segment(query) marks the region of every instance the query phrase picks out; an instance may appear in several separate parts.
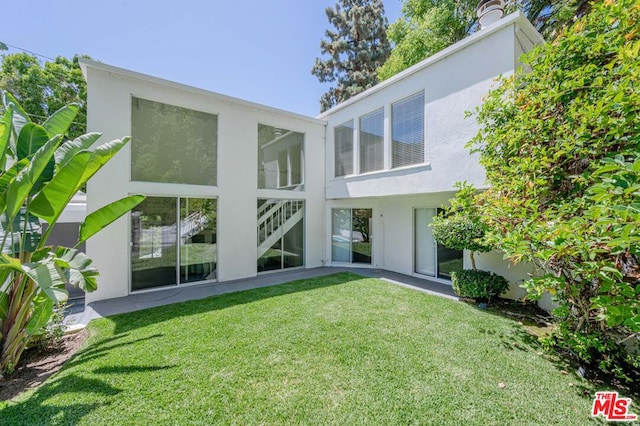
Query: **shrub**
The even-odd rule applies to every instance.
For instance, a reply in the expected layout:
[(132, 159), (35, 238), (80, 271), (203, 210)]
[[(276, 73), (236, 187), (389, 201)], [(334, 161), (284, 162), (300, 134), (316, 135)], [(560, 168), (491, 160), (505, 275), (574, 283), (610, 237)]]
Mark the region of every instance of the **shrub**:
[(488, 239), (512, 262), (533, 262), (544, 274), (524, 283), (530, 298), (539, 298), (545, 291), (555, 296), (559, 306), (554, 312), (561, 323), (556, 337), (559, 347), (568, 347), (584, 362), (596, 363), (604, 372), (616, 374), (622, 380), (633, 380), (612, 350), (622, 347), (619, 343), (637, 341), (640, 331), (640, 158), (640, 88), (638, 84), (640, 41), (640, 0), (607, 0), (593, 3), (593, 12), (560, 34), (552, 43), (536, 47), (521, 59), (524, 69), (501, 79), (498, 87), (489, 94), (477, 114), (479, 133), (470, 144), (486, 171), (488, 190), (477, 196), (475, 202), (489, 231)]
[(505, 278), (492, 272), (480, 270), (463, 270), (461, 271), (452, 272), (452, 285), (454, 290), (458, 296), (489, 301), (493, 298), (499, 296), (508, 290), (509, 284)]

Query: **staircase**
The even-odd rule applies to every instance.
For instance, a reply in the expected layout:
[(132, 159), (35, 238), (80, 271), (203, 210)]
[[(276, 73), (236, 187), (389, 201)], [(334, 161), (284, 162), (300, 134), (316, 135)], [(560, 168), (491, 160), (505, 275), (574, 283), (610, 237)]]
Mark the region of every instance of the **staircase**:
[(201, 212), (193, 212), (186, 216), (185, 218), (181, 220), (180, 227), (180, 235), (182, 243), (186, 243), (188, 239), (197, 234), (207, 227), (209, 221), (206, 215)]
[(269, 200), (262, 205), (258, 210), (258, 222), (257, 226), (258, 248), (258, 258), (262, 257), (279, 239), (296, 225), (304, 216), (303, 210), (304, 200)]

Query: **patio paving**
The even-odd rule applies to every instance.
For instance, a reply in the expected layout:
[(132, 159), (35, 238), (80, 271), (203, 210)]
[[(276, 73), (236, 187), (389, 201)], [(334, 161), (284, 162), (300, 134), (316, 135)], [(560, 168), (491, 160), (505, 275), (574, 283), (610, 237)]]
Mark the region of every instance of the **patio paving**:
[(401, 274), (380, 269), (337, 267), (318, 267), (320, 268), (302, 269), (273, 273), (237, 280), (209, 283), (176, 288), (170, 288), (149, 292), (132, 294), (128, 296), (89, 303), (82, 312), (72, 313), (66, 317), (65, 321), (71, 329), (82, 328), (93, 319), (155, 307), (229, 293), (276, 285), (292, 281), (317, 277), (342, 272), (352, 272), (366, 277), (377, 278), (399, 285), (427, 293), (456, 300), (458, 299), (450, 285), (412, 276)]

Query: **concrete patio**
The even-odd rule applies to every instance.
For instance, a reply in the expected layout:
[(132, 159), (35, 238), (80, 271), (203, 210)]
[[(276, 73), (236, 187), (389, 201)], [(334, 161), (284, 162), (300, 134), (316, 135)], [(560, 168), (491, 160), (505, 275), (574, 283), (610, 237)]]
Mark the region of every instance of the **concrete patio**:
[(350, 272), (367, 277), (378, 278), (399, 285), (427, 293), (455, 300), (458, 299), (450, 285), (445, 284), (421, 278), (378, 269), (338, 267), (319, 267), (321, 268), (303, 269), (267, 274), (255, 277), (219, 283), (209, 283), (134, 294), (124, 297), (94, 302), (87, 305), (83, 311), (68, 315), (65, 321), (70, 329), (81, 329), (93, 319), (155, 307), (204, 298), (212, 296), (270, 286), (303, 279), (308, 279), (343, 272)]

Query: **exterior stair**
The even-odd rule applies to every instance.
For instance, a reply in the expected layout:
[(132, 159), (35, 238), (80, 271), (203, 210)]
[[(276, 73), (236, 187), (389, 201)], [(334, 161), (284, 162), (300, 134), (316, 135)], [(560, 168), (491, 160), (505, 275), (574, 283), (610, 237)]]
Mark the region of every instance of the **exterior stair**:
[(262, 257), (279, 239), (296, 225), (304, 216), (303, 210), (304, 200), (271, 200), (264, 203), (258, 210), (258, 223), (257, 227), (258, 245), (258, 258)]

